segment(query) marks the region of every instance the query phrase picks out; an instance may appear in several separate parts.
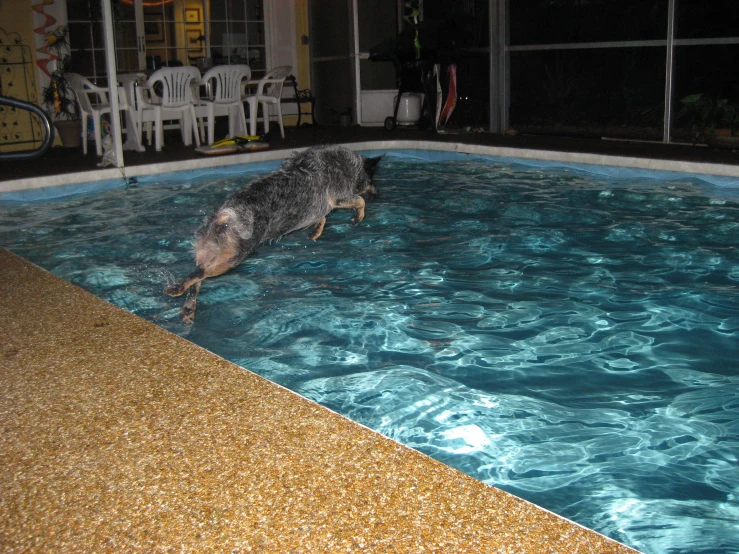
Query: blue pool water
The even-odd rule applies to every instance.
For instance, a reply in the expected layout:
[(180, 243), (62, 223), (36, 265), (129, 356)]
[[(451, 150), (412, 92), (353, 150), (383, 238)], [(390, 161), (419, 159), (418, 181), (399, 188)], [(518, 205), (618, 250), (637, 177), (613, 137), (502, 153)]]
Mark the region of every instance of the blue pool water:
[(263, 247), (235, 271), (204, 283), (194, 326), (185, 326), (177, 317), (182, 301), (163, 295), (164, 285), (192, 270), (190, 238), (204, 216), (255, 175), (233, 174), (112, 191), (48, 203), (0, 204), (0, 244), (92, 292), (303, 395), (486, 482), (509, 491), (647, 553), (732, 552), (739, 550), (739, 283), (739, 192), (689, 179), (605, 178), (569, 169), (537, 169), (508, 160), (418, 162), (390, 155), (381, 164), (376, 180), (381, 197), (368, 205), (366, 221), (354, 227), (349, 210), (334, 211), (321, 238), (313, 243), (302, 230)]

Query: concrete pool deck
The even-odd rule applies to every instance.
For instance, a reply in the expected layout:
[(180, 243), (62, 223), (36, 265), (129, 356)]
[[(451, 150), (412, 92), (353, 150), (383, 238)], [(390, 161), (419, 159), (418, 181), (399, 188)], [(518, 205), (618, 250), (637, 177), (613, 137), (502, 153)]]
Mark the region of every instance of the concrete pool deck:
[(0, 248), (5, 283), (0, 298), (0, 403), (1, 420), (0, 541), (4, 551), (53, 552), (203, 551), (226, 552), (407, 552), (626, 553), (635, 551), (477, 480), (380, 435), (233, 364), (185, 340), (112, 305)]

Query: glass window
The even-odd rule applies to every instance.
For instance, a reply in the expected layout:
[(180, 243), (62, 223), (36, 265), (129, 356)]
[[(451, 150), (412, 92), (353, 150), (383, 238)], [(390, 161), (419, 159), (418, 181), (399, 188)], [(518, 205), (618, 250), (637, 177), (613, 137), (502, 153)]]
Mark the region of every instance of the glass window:
[[(257, 72), (266, 70), (266, 47), (264, 31), (264, 13), (262, 0), (231, 0), (211, 2), (207, 0), (176, 0), (162, 3), (148, 2), (143, 3), (143, 25), (147, 56), (156, 57), (160, 65), (194, 65), (197, 59), (208, 55), (206, 33), (210, 30), (211, 56), (215, 64), (247, 63)], [(106, 86), (106, 68), (104, 62), (104, 48), (102, 16), (99, 0), (67, 0), (73, 69), (102, 86)], [(134, 0), (123, 0), (113, 3), (113, 12), (117, 67), (118, 71), (136, 71), (142, 69), (138, 49)], [(210, 7), (210, 21), (205, 21), (206, 7)]]
[(509, 116), (510, 126), (518, 131), (630, 138), (659, 139), (661, 135), (664, 107), (665, 54), (662, 47), (636, 48), (527, 51), (511, 53), (511, 99)]
[(264, 13), (262, 0), (228, 0), (211, 2), (210, 9), (211, 56), (214, 65), (223, 64), (247, 64), (251, 66), (253, 75), (258, 76), (266, 70), (266, 46), (264, 28)]
[(732, 37), (739, 36), (739, 3), (735, 0), (678, 0), (677, 5), (677, 19), (676, 34), (677, 38), (703, 38)]
[(331, 17), (323, 18), (311, 17), (311, 56), (319, 58), (323, 57), (344, 56), (351, 51), (349, 28), (336, 22), (350, 21), (347, 2), (335, 2), (335, 0), (311, 0), (311, 9), (315, 12), (329, 12)]
[(466, 48), (487, 47), (489, 42), (489, 0), (469, 0), (462, 2), (450, 2), (446, 0), (423, 0), (423, 24), (436, 26), (441, 34), (438, 38), (439, 44), (445, 45), (456, 48)]
[[(687, 141), (692, 140), (695, 131), (693, 126), (700, 126), (701, 122), (697, 120), (695, 112), (685, 108), (680, 100), (690, 95), (702, 94), (706, 113), (724, 99), (739, 100), (739, 81), (733, 75), (732, 69), (739, 63), (739, 44), (729, 45), (707, 45), (677, 46), (675, 54), (675, 81), (673, 107), (675, 115), (673, 122), (673, 139)], [(721, 127), (720, 117), (715, 122)]]
[(510, 45), (549, 44), (665, 39), (667, 30), (667, 14), (668, 0), (511, 0), (509, 13), (510, 21)]

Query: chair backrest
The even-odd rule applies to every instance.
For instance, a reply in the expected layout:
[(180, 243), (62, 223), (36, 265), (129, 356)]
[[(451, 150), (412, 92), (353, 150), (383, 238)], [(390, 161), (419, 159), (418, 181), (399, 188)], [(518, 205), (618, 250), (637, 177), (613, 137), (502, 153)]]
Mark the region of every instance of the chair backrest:
[(241, 96), (242, 81), (251, 79), (251, 68), (247, 65), (222, 65), (214, 67), (207, 71), (200, 82), (208, 87), (208, 93), (216, 103), (232, 103), (240, 100)]
[(107, 89), (100, 88), (81, 75), (76, 73), (65, 73), (65, 76), (76, 98), (81, 110), (86, 113), (91, 114), (96, 106), (93, 106), (88, 93), (93, 92), (99, 95), (100, 101), (104, 104), (108, 104)]
[(191, 103), (192, 96), (191, 87), (193, 79), (199, 83), (200, 73), (196, 67), (188, 66), (182, 67), (170, 67), (162, 68), (154, 72), (149, 78), (147, 82), (147, 86), (153, 88), (156, 82), (161, 83), (161, 106), (164, 108), (171, 108), (180, 107)]
[(270, 70), (259, 82), (256, 96), (261, 97), (270, 97), (278, 99), (282, 96), (282, 91), (285, 79), (292, 71), (292, 66), (280, 66)]

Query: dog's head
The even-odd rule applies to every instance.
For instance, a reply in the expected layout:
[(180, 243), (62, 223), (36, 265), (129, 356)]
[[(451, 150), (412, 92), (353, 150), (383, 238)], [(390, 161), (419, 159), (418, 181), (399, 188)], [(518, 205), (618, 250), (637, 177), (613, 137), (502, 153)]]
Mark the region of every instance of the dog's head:
[(364, 169), (368, 176), (369, 176), (371, 180), (374, 176), (375, 169), (378, 164), (385, 155), (371, 158), (364, 158)]
[(357, 193), (365, 199), (373, 199), (377, 197), (377, 190), (372, 181), (376, 167), (384, 156), (377, 156), (379, 157), (368, 158), (364, 158), (364, 170), (368, 178), (366, 183), (361, 188), (361, 190), (357, 190)]

